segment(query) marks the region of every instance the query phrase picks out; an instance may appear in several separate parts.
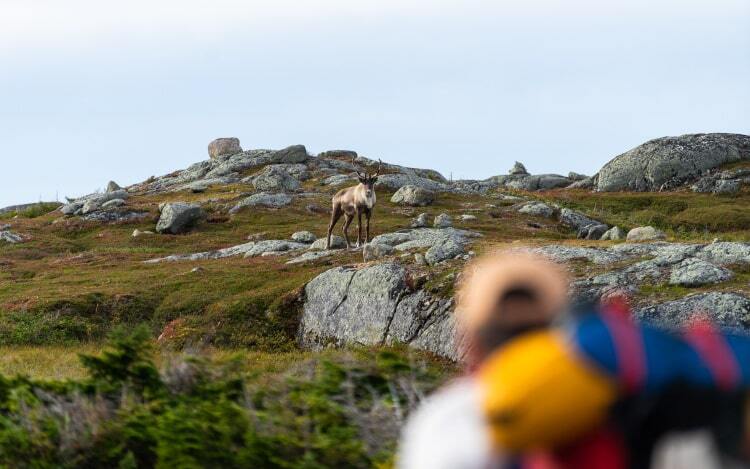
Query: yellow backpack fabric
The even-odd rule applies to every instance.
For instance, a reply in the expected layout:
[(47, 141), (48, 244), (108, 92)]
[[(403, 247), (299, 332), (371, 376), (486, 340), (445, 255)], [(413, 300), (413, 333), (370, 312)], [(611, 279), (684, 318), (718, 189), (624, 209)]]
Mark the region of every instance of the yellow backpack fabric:
[(480, 369), (479, 378), (483, 388), (482, 400), (493, 443), (507, 452), (523, 452), (531, 450), (556, 448), (572, 442), (603, 422), (610, 407), (616, 399), (617, 391), (615, 382), (577, 357), (562, 333), (553, 329), (525, 334), (514, 339), (493, 354)]

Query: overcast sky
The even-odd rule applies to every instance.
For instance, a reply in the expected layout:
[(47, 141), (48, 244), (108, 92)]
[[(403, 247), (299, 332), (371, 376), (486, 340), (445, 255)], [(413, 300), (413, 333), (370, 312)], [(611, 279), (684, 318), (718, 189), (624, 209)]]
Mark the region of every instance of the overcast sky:
[(411, 166), (430, 167), (457, 178), (483, 178), (506, 172), (517, 159), (532, 172), (594, 172), (612, 157), (648, 139), (666, 135), (716, 131), (750, 133), (750, 3), (746, 0), (625, 0), (412, 1), (290, 0), (131, 0), (123, 3), (97, 0), (0, 0), (0, 206), (90, 193), (113, 179), (124, 186), (207, 159), (206, 146), (213, 137), (238, 136), (244, 148), (278, 148), (302, 142), (312, 154), (328, 149), (353, 149), (366, 156)]

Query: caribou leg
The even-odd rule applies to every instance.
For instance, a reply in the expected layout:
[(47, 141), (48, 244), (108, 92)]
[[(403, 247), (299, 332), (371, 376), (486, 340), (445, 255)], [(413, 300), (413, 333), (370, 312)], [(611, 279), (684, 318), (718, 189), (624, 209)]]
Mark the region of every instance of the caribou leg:
[(326, 250), (330, 249), (330, 245), (332, 233), (333, 229), (343, 213), (343, 212), (339, 207), (335, 207), (332, 211), (331, 218), (328, 229), (327, 234)]
[(348, 230), (350, 225), (353, 220), (354, 216), (347, 213), (345, 213), (345, 221), (343, 227), (343, 231), (344, 237), (346, 244), (346, 249), (349, 250), (350, 248), (350, 244), (348, 236)]
[(362, 245), (362, 210), (357, 210), (357, 247), (363, 246)]
[(365, 242), (368, 243), (370, 242), (370, 220), (372, 212), (372, 209), (367, 209), (366, 211), (365, 209), (366, 225), (366, 237)]

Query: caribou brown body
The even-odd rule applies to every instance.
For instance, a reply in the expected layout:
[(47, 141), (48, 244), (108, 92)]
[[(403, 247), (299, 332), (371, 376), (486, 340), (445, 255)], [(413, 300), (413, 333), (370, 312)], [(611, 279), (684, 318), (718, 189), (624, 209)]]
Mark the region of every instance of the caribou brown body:
[(357, 171), (359, 185), (346, 188), (339, 191), (333, 196), (331, 218), (328, 229), (327, 236), (326, 249), (330, 249), (330, 244), (332, 232), (336, 224), (343, 214), (345, 218), (343, 232), (347, 249), (350, 249), (348, 234), (348, 228), (356, 215), (358, 222), (357, 248), (361, 246), (362, 230), (362, 214), (366, 219), (366, 232), (365, 243), (370, 241), (370, 220), (376, 201), (374, 185), (377, 181), (380, 168), (380, 163), (378, 169), (374, 174), (363, 174)]

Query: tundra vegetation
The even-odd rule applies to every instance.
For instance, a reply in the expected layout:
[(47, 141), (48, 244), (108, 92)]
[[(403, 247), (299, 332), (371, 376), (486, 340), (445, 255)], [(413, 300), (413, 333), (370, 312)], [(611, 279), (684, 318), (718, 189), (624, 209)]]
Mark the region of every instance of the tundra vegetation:
[[(57, 204), (40, 204), (0, 214), (0, 224), (21, 235), (22, 241), (0, 243), (0, 467), (391, 467), (399, 425), (422, 397), (457, 372), (455, 363), (405, 346), (384, 344), (302, 349), (299, 335), (306, 284), (334, 266), (364, 266), (362, 251), (337, 250), (334, 256), (312, 256), (305, 262), (287, 264), (292, 257), (315, 250), (246, 257), (238, 256), (146, 263), (157, 258), (213, 251), (260, 240), (289, 240), (295, 232), (308, 231), (325, 241), (331, 199), (339, 188), (320, 177), (303, 177), (297, 149), (290, 147), (281, 163), (298, 172), (300, 185), (281, 207), (242, 205), (258, 175), (276, 174), (271, 162), (244, 170), (233, 180), (206, 180), (179, 191), (131, 190), (125, 206), (143, 215), (108, 222), (86, 216), (62, 216)], [(372, 235), (397, 238), (417, 220), (423, 228), (440, 215), (456, 228), (477, 233), (465, 255), (510, 246), (585, 248), (613, 258), (606, 263), (573, 254), (565, 262), (576, 279), (588, 279), (629, 269), (644, 259), (638, 254), (622, 259), (606, 249), (620, 247), (623, 241), (578, 239), (577, 232), (556, 219), (561, 208), (571, 208), (607, 225), (627, 230), (649, 224), (665, 232), (670, 243), (710, 243), (715, 239), (746, 242), (750, 235), (750, 192), (746, 186), (731, 194), (698, 193), (681, 186), (662, 192), (592, 192), (582, 187), (533, 191), (491, 185), (479, 191), (434, 191), (436, 197), (424, 206), (408, 206), (390, 201), (398, 187), (378, 186)], [(407, 287), (448, 299), (465, 261), (458, 256), (430, 264), (419, 250), (381, 250), (390, 260), (408, 265)], [(635, 293), (636, 304), (662, 302), (708, 292), (750, 293), (750, 264), (743, 260), (722, 265), (734, 274), (722, 282), (689, 286), (664, 280), (645, 282)], [(185, 234), (152, 234), (160, 216), (159, 205), (175, 201), (201, 205), (202, 219)], [(378, 179), (405, 184), (389, 165)], [(446, 184), (431, 172), (420, 180), (426, 185)], [(722, 169), (742, 172), (748, 166), (740, 161)], [(531, 202), (542, 202), (529, 210), (520, 207)], [(517, 173), (513, 182), (530, 176)]]

